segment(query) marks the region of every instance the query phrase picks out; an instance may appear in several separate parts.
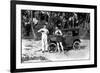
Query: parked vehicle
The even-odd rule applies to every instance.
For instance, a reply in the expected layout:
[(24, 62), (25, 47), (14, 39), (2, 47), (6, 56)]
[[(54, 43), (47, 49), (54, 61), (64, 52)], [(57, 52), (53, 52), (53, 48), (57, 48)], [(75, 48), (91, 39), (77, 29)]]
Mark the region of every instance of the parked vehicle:
[(74, 28), (72, 29), (62, 29), (63, 35), (63, 36), (58, 37), (55, 35), (49, 35), (48, 41), (49, 45), (48, 48), (50, 53), (51, 52), (57, 52), (57, 43), (56, 43), (59, 39), (57, 38), (63, 39), (61, 41), (63, 44), (64, 50), (71, 50), (69, 49), (70, 47), (75, 50), (78, 49), (80, 49), (80, 42), (81, 44), (79, 33), (79, 28)]

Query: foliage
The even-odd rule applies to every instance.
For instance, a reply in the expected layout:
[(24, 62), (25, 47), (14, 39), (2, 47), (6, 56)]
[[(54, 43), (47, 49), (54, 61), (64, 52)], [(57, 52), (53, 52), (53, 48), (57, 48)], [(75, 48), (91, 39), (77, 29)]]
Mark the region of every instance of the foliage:
[[(89, 13), (85, 13), (71, 12), (63, 12), (47, 11), (42, 11), (26, 10), (21, 10), (21, 20), (22, 32), (21, 32), (22, 34), (22, 38), (28, 38), (35, 39), (39, 40), (41, 35), (41, 34), (37, 32), (40, 28), (42, 28), (44, 24), (46, 25), (48, 30), (49, 30), (49, 34), (53, 34), (54, 30), (55, 32), (55, 27), (60, 27), (58, 28), (63, 29), (78, 28), (76, 27), (80, 28), (80, 33), (81, 35), (85, 32), (91, 33), (89, 32), (90, 30), (90, 15)], [(37, 24), (34, 24), (33, 19), (34, 18), (35, 18), (39, 21), (38, 22)]]

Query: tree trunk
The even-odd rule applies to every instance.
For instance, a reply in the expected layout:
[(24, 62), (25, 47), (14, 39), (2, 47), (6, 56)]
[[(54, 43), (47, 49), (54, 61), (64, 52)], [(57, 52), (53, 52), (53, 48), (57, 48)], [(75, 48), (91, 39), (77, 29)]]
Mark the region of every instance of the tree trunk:
[(34, 26), (33, 23), (33, 19), (32, 21), (33, 17), (32, 10), (31, 12), (31, 27), (33, 38), (36, 39), (36, 35), (33, 27)]

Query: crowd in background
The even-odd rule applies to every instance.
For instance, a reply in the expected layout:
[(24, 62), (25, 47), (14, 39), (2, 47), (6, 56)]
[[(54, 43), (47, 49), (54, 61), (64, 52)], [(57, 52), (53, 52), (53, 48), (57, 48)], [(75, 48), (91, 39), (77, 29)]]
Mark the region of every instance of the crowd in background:
[(36, 39), (41, 35), (37, 33), (38, 30), (43, 27), (44, 23), (49, 31), (49, 34), (52, 34), (55, 28), (56, 27), (57, 27), (62, 30), (65, 29), (71, 29), (78, 28), (83, 30), (87, 30), (89, 33), (90, 27), (90, 15), (89, 13), (85, 13), (69, 12), (60, 12), (56, 11), (58, 12), (52, 11), (39, 11), (35, 10), (37, 11), (31, 10), (21, 10), (21, 20), (22, 34), (22, 38), (32, 38)]

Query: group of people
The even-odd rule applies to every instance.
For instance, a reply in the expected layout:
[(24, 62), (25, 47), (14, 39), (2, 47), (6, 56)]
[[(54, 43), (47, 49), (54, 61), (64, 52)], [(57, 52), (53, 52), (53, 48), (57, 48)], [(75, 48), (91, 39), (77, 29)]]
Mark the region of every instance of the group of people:
[[(45, 53), (43, 52), (48, 51), (48, 40), (47, 42), (49, 32), (47, 28), (46, 29), (46, 25), (44, 25), (43, 28), (39, 29), (38, 32), (40, 32), (42, 35), (41, 39), (42, 47), (42, 52)], [(63, 35), (61, 30), (57, 27), (55, 27), (55, 32), (53, 33), (57, 36), (62, 36)], [(64, 51), (63, 46), (61, 41), (57, 41), (56, 44), (57, 42), (57, 48), (60, 53), (60, 49), (63, 51)], [(60, 48), (60, 47), (61, 47), (62, 48)]]
[[(46, 11), (36, 11), (26, 10), (22, 10), (22, 28), (23, 28), (22, 32), (24, 37), (28, 36), (29, 37), (32, 35), (36, 34), (32, 32), (34, 32), (35, 29), (37, 33), (37, 30), (41, 28), (41, 25), (45, 23), (46, 22), (48, 22), (47, 26), (48, 30), (55, 29), (55, 26), (59, 27), (61, 29), (66, 29), (71, 28), (75, 26), (75, 27), (78, 26), (78, 17), (77, 13), (73, 12), (60, 12)], [(48, 32), (51, 34), (52, 32), (53, 31)], [(35, 37), (40, 38), (38, 36)]]

